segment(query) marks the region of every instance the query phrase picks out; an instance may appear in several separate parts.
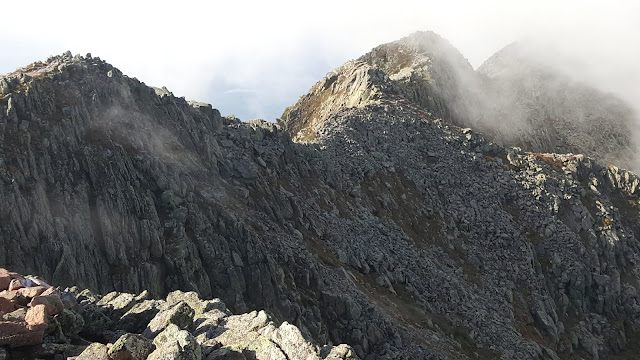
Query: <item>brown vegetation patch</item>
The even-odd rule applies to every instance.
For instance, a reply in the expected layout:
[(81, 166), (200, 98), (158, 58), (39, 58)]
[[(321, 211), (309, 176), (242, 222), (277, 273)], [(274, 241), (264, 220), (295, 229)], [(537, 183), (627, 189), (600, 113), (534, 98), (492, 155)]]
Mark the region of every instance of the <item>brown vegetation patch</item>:
[[(431, 343), (423, 336), (425, 331), (419, 331), (427, 329), (438, 331), (443, 335), (460, 343), (462, 352), (472, 359), (491, 359), (496, 358), (500, 355), (487, 348), (480, 347), (469, 337), (469, 329), (454, 324), (444, 316), (439, 314), (428, 312), (416, 303), (416, 297), (408, 291), (404, 285), (394, 284), (395, 295), (385, 287), (378, 285), (375, 279), (376, 275), (371, 273), (365, 275), (355, 271), (349, 271), (355, 284), (368, 298), (373, 303), (386, 314), (394, 319), (396, 323), (407, 329), (412, 341), (429, 347)], [(458, 354), (451, 352), (450, 358), (455, 359), (462, 358)], [(430, 320), (433, 325), (433, 329), (429, 325)]]
[[(406, 235), (414, 241), (416, 248), (427, 248), (433, 246), (438, 247), (444, 251), (454, 262), (460, 266), (470, 282), (478, 286), (482, 286), (481, 276), (477, 268), (469, 262), (464, 251), (457, 246), (451, 248), (446, 240), (446, 235), (443, 230), (443, 222), (434, 216), (427, 214), (423, 207), (427, 201), (420, 191), (416, 187), (414, 182), (405, 176), (397, 172), (392, 174), (386, 173), (378, 173), (373, 178), (362, 183), (361, 188), (366, 195), (366, 199), (375, 216), (393, 221)], [(393, 201), (385, 205), (377, 199), (383, 194), (389, 194)]]
[[(533, 156), (541, 160), (550, 166), (553, 171), (559, 172), (563, 172), (563, 168), (565, 164), (565, 162), (555, 154), (547, 153), (537, 153), (529, 152), (528, 154)], [(571, 160), (575, 159), (575, 156), (569, 157), (570, 161)]]
[(340, 262), (337, 257), (334, 253), (326, 244), (322, 239), (316, 236), (311, 232), (307, 230), (301, 231), (307, 249), (311, 254), (316, 255), (319, 260), (325, 265), (334, 268), (340, 266)]

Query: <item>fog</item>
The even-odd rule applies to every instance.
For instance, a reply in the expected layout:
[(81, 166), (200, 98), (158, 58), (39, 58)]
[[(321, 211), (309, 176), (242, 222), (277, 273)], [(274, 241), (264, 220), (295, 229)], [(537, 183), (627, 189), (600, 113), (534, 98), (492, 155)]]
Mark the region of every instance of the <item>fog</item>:
[(561, 49), (570, 61), (562, 61), (566, 70), (606, 91), (614, 92), (637, 107), (640, 99), (640, 23), (636, 19), (640, 6), (634, 1), (420, 1), (399, 0), (389, 3), (332, 0), (307, 4), (292, 1), (246, 2), (151, 1), (147, 2), (113, 1), (108, 4), (73, 0), (58, 2), (35, 0), (28, 3), (12, 2), (3, 5), (3, 28), (0, 34), (0, 73), (6, 73), (31, 62), (70, 50), (75, 54), (91, 53), (108, 61), (129, 75), (154, 86), (167, 86), (175, 95), (211, 103), (224, 114), (234, 114), (242, 119), (261, 118), (272, 121), (327, 72), (347, 60), (360, 56), (376, 45), (397, 39), (418, 30), (433, 30), (447, 39), (465, 55), (474, 68), (504, 46), (520, 38), (533, 38)]

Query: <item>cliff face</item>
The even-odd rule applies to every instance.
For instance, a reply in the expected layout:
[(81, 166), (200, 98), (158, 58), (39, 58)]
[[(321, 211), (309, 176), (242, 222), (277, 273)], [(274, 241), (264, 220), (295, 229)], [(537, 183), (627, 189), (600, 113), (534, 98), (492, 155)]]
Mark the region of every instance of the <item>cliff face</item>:
[[(97, 58), (66, 55), (33, 65), (1, 79), (0, 139), (1, 263), (17, 271), (39, 274), (56, 285), (77, 284), (104, 293), (113, 290), (163, 295), (175, 289), (198, 292), (202, 298), (220, 297), (233, 312), (265, 308), (276, 321), (288, 321), (319, 343), (348, 343), (360, 357), (445, 359), (502, 358), (524, 359), (629, 356), (637, 351), (640, 325), (638, 298), (640, 268), (638, 177), (630, 172), (603, 165), (585, 156), (530, 153), (502, 146), (473, 131), (436, 118), (453, 114), (449, 101), (465, 90), (445, 91), (447, 76), (430, 73), (429, 79), (446, 79), (433, 84), (387, 72), (372, 59), (349, 62), (326, 76), (292, 107), (280, 125), (258, 121), (242, 122), (222, 117), (208, 105), (191, 103), (127, 77)], [(408, 90), (418, 86), (416, 99), (407, 98)], [(434, 102), (417, 102), (429, 93)], [(424, 72), (438, 67), (424, 63)], [(298, 142), (291, 142), (287, 129)]]

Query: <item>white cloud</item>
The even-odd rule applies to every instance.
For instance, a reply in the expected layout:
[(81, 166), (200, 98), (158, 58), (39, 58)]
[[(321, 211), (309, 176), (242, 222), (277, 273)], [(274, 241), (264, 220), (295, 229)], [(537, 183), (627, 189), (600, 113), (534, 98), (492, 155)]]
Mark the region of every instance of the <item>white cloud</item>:
[[(31, 0), (28, 5), (18, 2), (3, 3), (3, 30), (0, 34), (0, 74), (69, 49), (74, 53), (91, 53), (108, 61), (126, 73), (154, 86), (167, 86), (174, 94), (191, 99), (210, 102), (224, 113), (236, 113), (243, 118), (262, 117), (272, 120), (325, 73), (346, 60), (359, 56), (378, 44), (394, 40), (418, 30), (434, 30), (452, 42), (475, 67), (506, 44), (524, 36), (533, 35), (546, 41), (559, 43), (586, 62), (587, 72), (608, 84), (607, 89), (626, 95), (628, 100), (640, 97), (640, 69), (640, 23), (634, 20), (640, 9), (636, 1), (516, 1), (512, 0), (464, 1), (418, 1), (400, 0), (385, 2), (332, 0), (308, 3), (297, 1), (257, 1), (219, 2), (185, 0), (181, 1), (122, 1), (100, 2)], [(256, 93), (244, 96), (245, 102), (229, 102), (228, 89), (254, 89)]]
[(233, 89), (225, 90), (224, 92), (225, 94), (244, 93), (254, 93), (258, 92), (254, 89), (247, 89), (239, 88), (235, 88)]

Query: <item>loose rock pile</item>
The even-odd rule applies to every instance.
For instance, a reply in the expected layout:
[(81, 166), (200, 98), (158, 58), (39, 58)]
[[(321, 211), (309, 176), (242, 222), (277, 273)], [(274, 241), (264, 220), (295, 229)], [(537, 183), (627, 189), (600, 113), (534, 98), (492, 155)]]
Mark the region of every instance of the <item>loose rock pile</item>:
[(285, 322), (277, 327), (265, 311), (255, 311), (240, 315), (232, 315), (220, 299), (201, 300), (195, 292), (174, 291), (164, 300), (151, 300), (146, 291), (137, 295), (115, 292), (100, 297), (88, 290), (79, 291), (75, 286), (61, 291), (32, 276), (24, 276), (0, 268), (0, 316), (0, 359), (28, 359), (32, 358), (53, 359), (66, 358), (78, 360), (148, 360), (283, 359), (317, 359), (338, 360), (357, 359), (353, 350), (347, 345), (318, 347), (308, 342), (296, 327)]

